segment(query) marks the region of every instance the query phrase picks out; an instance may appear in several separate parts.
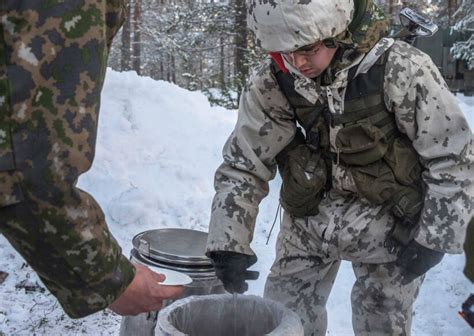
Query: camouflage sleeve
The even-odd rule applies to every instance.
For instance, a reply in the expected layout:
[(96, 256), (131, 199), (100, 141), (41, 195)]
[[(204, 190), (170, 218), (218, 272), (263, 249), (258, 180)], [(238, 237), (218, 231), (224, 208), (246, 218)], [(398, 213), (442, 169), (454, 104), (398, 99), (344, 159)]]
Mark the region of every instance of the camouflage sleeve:
[(474, 184), (472, 183), (473, 169), (473, 140), (471, 131), (464, 115), (435, 65), (427, 55), (402, 42), (398, 42), (393, 46), (388, 60), (385, 81), (386, 104), (394, 111), (399, 129), (410, 138), (424, 168), (422, 178), (426, 187), (424, 204), (419, 223), (419, 229), (415, 238), (417, 242), (428, 248), (448, 253), (461, 253), (467, 225), (472, 213), (473, 207)]
[(275, 156), (293, 139), (295, 132), (295, 126), (292, 113), (288, 101), (281, 92), (267, 62), (253, 73), (241, 97), (238, 115), (238, 120), (234, 130), (225, 144), (223, 151), (224, 161), (215, 174), (215, 186), (216, 192), (212, 205), (207, 251), (225, 250), (238, 252), (250, 255), (254, 254), (249, 244), (252, 240), (259, 202), (268, 194), (268, 181), (275, 177), (276, 169)]
[(124, 1), (39, 1), (7, 0), (0, 9), (0, 231), (19, 252), (37, 273), (48, 288), (57, 298), (67, 314), (73, 317), (81, 317), (105, 308), (122, 293), (134, 277), (134, 268), (122, 254), (119, 246), (107, 227), (102, 211), (93, 198), (75, 186), (79, 175), (90, 168), (94, 155), (101, 90), (105, 73), (108, 47), (123, 19)]

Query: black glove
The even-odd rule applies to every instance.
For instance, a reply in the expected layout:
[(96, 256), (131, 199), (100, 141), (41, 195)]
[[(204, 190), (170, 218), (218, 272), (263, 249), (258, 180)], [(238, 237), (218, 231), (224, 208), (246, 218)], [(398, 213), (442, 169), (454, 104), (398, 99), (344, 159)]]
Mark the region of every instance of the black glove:
[(225, 289), (230, 293), (244, 293), (248, 288), (248, 284), (244, 281), (249, 280), (256, 280), (260, 273), (256, 271), (246, 271), (249, 267), (256, 263), (257, 259), (256, 255), (248, 255), (240, 253), (227, 251), (213, 251), (208, 253), (208, 257), (212, 260), (215, 269), (216, 275), (223, 283)]
[(403, 269), (403, 274), (402, 284), (405, 285), (411, 282), (416, 278), (426, 273), (430, 269), (438, 264), (442, 260), (444, 253), (429, 249), (419, 244), (413, 239), (405, 248), (401, 250), (398, 256), (397, 265)]

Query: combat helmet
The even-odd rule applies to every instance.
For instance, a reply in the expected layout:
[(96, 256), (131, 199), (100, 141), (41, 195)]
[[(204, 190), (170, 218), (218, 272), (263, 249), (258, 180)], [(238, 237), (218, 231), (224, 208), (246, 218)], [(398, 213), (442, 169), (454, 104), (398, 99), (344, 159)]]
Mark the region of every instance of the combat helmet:
[(248, 12), (248, 26), (253, 33), (256, 43), (266, 51), (290, 52), (313, 43), (335, 37), (347, 31), (354, 15), (354, 0), (270, 0), (266, 1), (256, 0), (249, 0), (247, 4)]

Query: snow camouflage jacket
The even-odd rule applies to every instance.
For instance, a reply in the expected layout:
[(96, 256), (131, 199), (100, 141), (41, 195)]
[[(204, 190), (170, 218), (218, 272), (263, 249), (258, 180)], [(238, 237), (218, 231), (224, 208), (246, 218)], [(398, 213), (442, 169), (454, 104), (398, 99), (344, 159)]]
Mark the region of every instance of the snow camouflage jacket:
[[(401, 41), (396, 41), (388, 52), (384, 81), (384, 102), (388, 110), (392, 112), (399, 130), (409, 138), (418, 154), (424, 170), (422, 176), (426, 189), (424, 204), (420, 217), (416, 241), (427, 248), (450, 253), (461, 253), (466, 227), (471, 215), (473, 206), (473, 140), (471, 131), (463, 114), (432, 61), (427, 55)], [(217, 169), (215, 180), (216, 195), (213, 200), (207, 251), (226, 250), (249, 254), (255, 254), (250, 247), (260, 202), (268, 193), (268, 183), (276, 174), (275, 158), (294, 138), (296, 130), (293, 111), (287, 99), (282, 92), (271, 69), (271, 60), (267, 60), (253, 72), (241, 97), (237, 125), (223, 148), (224, 163)], [(384, 247), (384, 243), (394, 223), (394, 218), (388, 213), (381, 215), (381, 206), (374, 206), (353, 192), (355, 186), (347, 185), (347, 174), (342, 167), (335, 166), (333, 170), (332, 180), (333, 188), (321, 202), (318, 215), (296, 219), (316, 228), (326, 240), (320, 250), (321, 256), (337, 253), (342, 259), (361, 262), (380, 263), (394, 261), (397, 256)], [(308, 100), (328, 102), (328, 91), (335, 113), (343, 113), (344, 90), (347, 85), (347, 74), (350, 66), (357, 66), (362, 59), (362, 55), (342, 70), (337, 72), (332, 84), (319, 87), (311, 80), (299, 77), (295, 82), (295, 90)], [(365, 22), (361, 25), (370, 34), (372, 22)], [(330, 139), (334, 140), (337, 130), (330, 128)], [(380, 12), (373, 12), (371, 20), (376, 22)], [(367, 35), (365, 41), (374, 41), (379, 40)]]
[(0, 9), (0, 231), (21, 254), (59, 301), (70, 317), (82, 317), (106, 307), (122, 293), (134, 277), (134, 269), (107, 228), (102, 210), (91, 196), (75, 187), (79, 175), (90, 168), (94, 155), (101, 90), (105, 73), (108, 49), (123, 20), (125, 2), (121, 0), (93, 1), (65, 1), (5, 0)]

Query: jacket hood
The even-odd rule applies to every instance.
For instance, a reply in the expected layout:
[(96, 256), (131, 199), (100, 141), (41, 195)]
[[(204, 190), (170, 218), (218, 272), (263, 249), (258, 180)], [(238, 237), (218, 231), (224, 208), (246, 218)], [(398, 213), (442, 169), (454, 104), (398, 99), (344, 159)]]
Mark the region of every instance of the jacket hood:
[[(373, 0), (356, 0), (356, 12), (356, 16), (349, 26), (352, 35), (351, 38), (351, 43), (356, 50), (362, 53), (367, 53), (381, 38), (386, 36), (388, 32), (388, 21), (382, 9), (375, 4)], [(358, 15), (357, 11), (361, 13)]]
[(248, 26), (253, 33), (257, 44), (267, 51), (290, 52), (307, 45), (329, 38), (334, 37), (346, 31), (352, 19), (354, 8), (353, 0), (269, 0), (265, 1), (259, 0), (247, 0), (248, 14)]
[[(383, 11), (375, 4), (373, 0), (356, 0), (356, 7), (354, 19), (348, 28), (349, 32), (344, 39), (340, 39), (336, 38), (335, 40), (341, 42), (339, 46), (341, 47), (336, 54), (330, 66), (331, 71), (327, 72), (334, 74), (352, 64), (352, 61), (362, 54), (368, 53), (382, 37), (387, 36), (388, 28), (388, 20)], [(326, 80), (331, 81), (330, 75)]]

